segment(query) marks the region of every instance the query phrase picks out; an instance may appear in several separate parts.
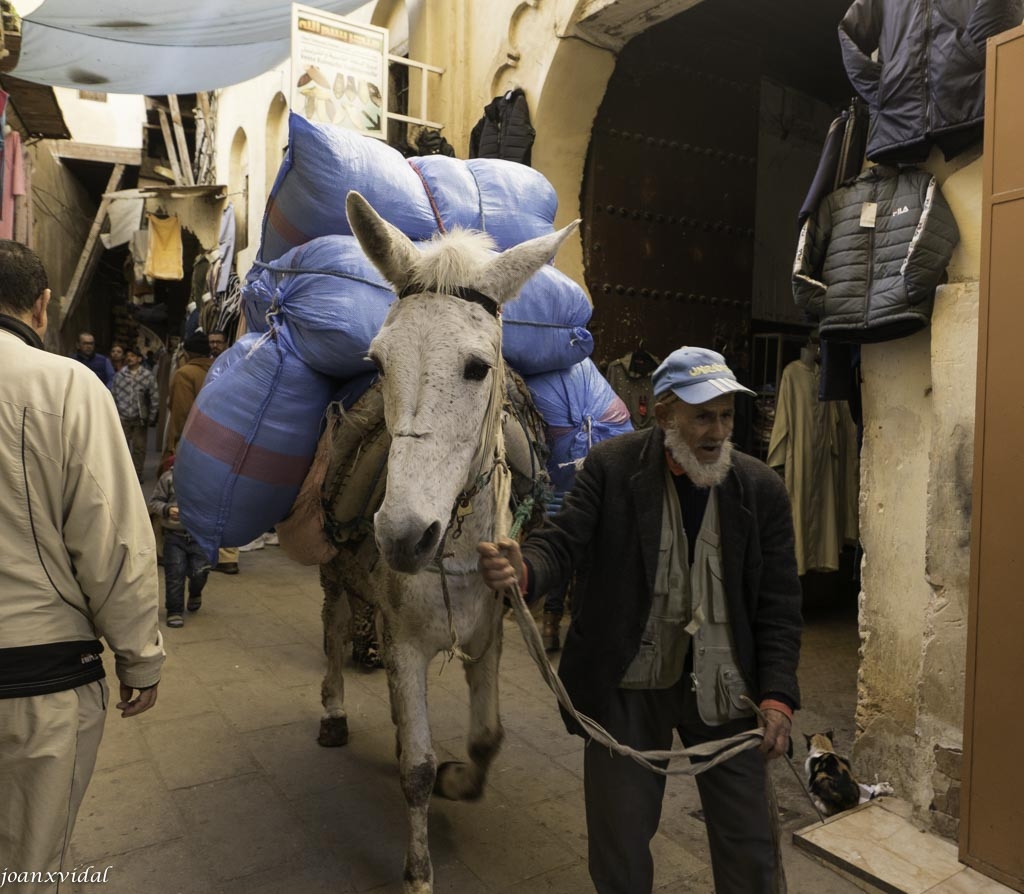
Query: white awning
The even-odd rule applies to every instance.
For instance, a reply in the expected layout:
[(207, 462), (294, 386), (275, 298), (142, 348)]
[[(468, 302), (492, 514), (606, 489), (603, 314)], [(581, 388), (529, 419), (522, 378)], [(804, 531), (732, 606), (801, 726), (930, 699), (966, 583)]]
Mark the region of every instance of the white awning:
[[(47, 0), (23, 16), (20, 60), (12, 74), (22, 79), (46, 85), (118, 93), (150, 95), (195, 93), (239, 83), (273, 68), (289, 57), (290, 49), (291, 3), (284, 0), (71, 0)], [(303, 0), (305, 5), (345, 15), (365, 4), (366, 0)]]

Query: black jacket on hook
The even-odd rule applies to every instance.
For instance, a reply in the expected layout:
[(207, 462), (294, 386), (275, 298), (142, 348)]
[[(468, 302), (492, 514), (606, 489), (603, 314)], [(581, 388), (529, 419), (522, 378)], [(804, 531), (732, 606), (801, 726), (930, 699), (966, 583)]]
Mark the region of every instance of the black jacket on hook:
[(531, 125), (527, 101), (523, 89), (517, 88), (507, 92), (502, 96), (496, 97), (485, 107), (484, 115), (473, 128), (470, 138), (469, 158), (498, 158), (517, 162), (527, 165), (531, 165), (531, 151), (535, 136), (535, 130)]
[[(866, 156), (873, 161), (917, 163), (925, 159), (934, 143), (940, 146), (948, 159), (981, 138), (983, 123), (986, 39), (1019, 24), (1024, 14), (1024, 0), (855, 0), (839, 25), (839, 39), (849, 80), (871, 108), (871, 122)], [(870, 57), (878, 49), (878, 62)]]

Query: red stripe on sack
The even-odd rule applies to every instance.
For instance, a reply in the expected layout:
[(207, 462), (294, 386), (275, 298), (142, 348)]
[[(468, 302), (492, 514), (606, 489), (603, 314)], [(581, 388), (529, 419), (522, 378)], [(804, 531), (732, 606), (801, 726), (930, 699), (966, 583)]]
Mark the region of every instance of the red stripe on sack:
[(190, 416), (182, 437), (203, 453), (229, 466), (232, 473), (275, 486), (299, 486), (303, 482), (310, 463), (310, 458), (272, 451), (255, 444), (246, 445), (245, 437), (209, 417), (195, 408)]
[(439, 231), (443, 234), (447, 232), (446, 228), (435, 200), (432, 192), (421, 170), (410, 160), (409, 165), (419, 178), (422, 184), (436, 221)]
[(271, 199), (268, 204), (267, 214), (269, 223), (282, 239), (294, 246), (302, 244), (310, 240), (309, 236), (300, 230), (288, 220), (280, 209), (275, 199)]

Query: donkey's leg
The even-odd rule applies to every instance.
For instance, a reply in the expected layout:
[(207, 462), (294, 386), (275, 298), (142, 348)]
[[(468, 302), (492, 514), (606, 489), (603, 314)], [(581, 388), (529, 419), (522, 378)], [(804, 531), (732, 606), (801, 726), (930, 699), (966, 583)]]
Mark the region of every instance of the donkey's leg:
[(327, 667), (321, 689), (321, 699), (324, 710), (318, 736), (318, 743), (326, 748), (347, 745), (348, 737), (347, 715), (344, 706), (344, 686), (343, 667), (347, 641), (350, 637), (351, 615), (348, 598), (341, 580), (340, 569), (334, 561), (320, 566), (320, 577), (324, 598), (322, 616)]
[(393, 715), (396, 719), (401, 785), (407, 804), (410, 827), (404, 874), (403, 891), (407, 894), (432, 894), (432, 870), (428, 842), (428, 816), (429, 802), (435, 779), (437, 762), (432, 746), (427, 710), (426, 674), (427, 660), (420, 650), (411, 644), (395, 643), (385, 634), (385, 660)]
[(477, 800), (482, 796), (489, 767), (498, 751), (504, 736), (499, 714), (498, 691), (498, 671), (501, 649), (500, 626), (478, 661), (465, 664), (465, 671), (470, 691), (470, 726), (467, 745), (470, 762), (445, 762), (439, 767), (434, 792), (440, 796), (455, 800)]

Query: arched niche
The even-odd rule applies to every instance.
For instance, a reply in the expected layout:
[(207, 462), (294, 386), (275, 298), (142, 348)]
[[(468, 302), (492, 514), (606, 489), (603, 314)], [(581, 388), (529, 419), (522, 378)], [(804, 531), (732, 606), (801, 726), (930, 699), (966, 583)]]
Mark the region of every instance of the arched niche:
[(283, 94), (278, 92), (270, 103), (267, 114), (265, 131), (266, 135), (265, 158), (265, 194), (269, 196), (283, 158), (288, 139), (288, 104)]
[(249, 246), (248, 226), (249, 220), (249, 156), (247, 136), (243, 128), (239, 127), (236, 131), (232, 140), (230, 155), (228, 186), (229, 199), (234, 207), (236, 223), (236, 252), (240, 252)]

